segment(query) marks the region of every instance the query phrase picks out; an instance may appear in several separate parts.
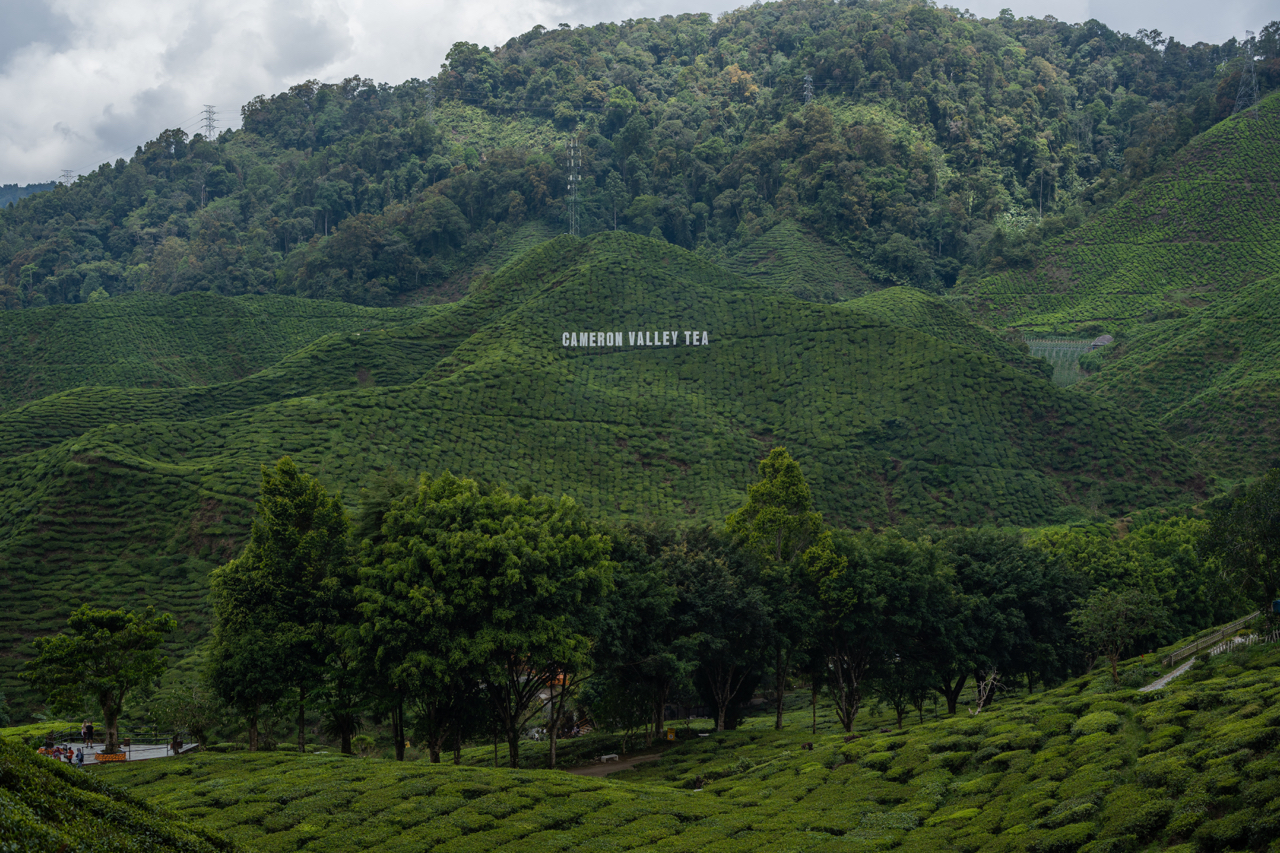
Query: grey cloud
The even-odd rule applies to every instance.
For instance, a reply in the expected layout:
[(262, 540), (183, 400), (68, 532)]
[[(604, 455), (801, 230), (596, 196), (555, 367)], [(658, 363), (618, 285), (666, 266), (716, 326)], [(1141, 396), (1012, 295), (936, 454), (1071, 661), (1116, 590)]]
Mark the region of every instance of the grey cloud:
[(301, 14), (291, 9), (287, 10), (276, 7), (271, 10), (267, 18), (272, 49), (272, 56), (264, 62), (264, 66), (272, 75), (283, 78), (308, 72), (349, 56), (355, 46), (345, 14), (337, 21), (335, 16)]
[(0, 67), (6, 66), (20, 49), (34, 43), (41, 42), (55, 49), (62, 49), (69, 44), (73, 26), (69, 19), (51, 8), (49, 2), (33, 2), (29, 0), (0, 0)]

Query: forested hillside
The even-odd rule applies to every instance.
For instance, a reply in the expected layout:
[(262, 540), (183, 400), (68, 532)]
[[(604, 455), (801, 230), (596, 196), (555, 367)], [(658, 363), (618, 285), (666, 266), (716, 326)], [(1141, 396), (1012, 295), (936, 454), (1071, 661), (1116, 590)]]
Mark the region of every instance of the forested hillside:
[[(824, 268), (857, 270), (837, 287), (789, 276), (801, 296), (830, 299), (875, 284), (910, 284), (937, 290), (995, 260), (1017, 261), (1009, 241), (1034, 221), (1041, 237), (1078, 221), (1161, 167), (1189, 139), (1231, 113), (1238, 86), (1238, 43), (1183, 45), (1150, 29), (1128, 37), (1092, 20), (1080, 25), (1007, 15), (988, 20), (908, 1), (827, 3), (796, 1), (743, 8), (719, 18), (692, 14), (568, 29), (536, 28), (493, 50), (459, 42), (441, 69), (395, 86), (355, 77), (336, 85), (307, 82), (243, 107), (243, 129), (208, 140), (171, 129), (123, 159), (0, 213), (0, 304), (12, 308), (87, 301), (133, 291), (297, 294), (371, 304), (456, 298), (482, 259), (532, 221), (553, 232), (567, 231), (568, 143), (577, 142), (583, 180), (578, 212), (585, 232), (621, 228), (768, 270), (770, 252), (751, 246), (779, 226), (828, 242)], [(1263, 91), (1280, 83), (1280, 25), (1270, 24), (1256, 43)]]

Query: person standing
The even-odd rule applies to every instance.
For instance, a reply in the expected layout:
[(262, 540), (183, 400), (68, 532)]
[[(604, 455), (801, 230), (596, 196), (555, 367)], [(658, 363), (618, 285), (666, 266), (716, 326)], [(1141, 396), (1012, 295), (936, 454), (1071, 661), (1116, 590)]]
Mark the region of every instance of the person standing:
[(85, 743), (87, 748), (92, 749), (94, 737), (94, 724), (90, 721), (86, 721), (85, 726)]
[(80, 732), (81, 734), (82, 744), (86, 739), (86, 731), (89, 724), (87, 720), (82, 723)]
[(75, 766), (81, 769), (83, 768), (84, 760), (84, 755), (83, 748), (77, 748), (75, 756)]

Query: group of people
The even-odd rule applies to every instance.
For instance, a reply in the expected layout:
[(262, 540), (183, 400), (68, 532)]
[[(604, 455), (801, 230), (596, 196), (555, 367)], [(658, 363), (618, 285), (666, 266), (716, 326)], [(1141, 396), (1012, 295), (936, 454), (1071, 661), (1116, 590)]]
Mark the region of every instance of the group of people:
[(51, 757), (60, 762), (64, 760), (78, 768), (83, 766), (84, 760), (83, 748), (77, 748), (73, 751), (71, 744), (40, 747), (36, 752)]
[(73, 749), (71, 743), (61, 744), (55, 744), (51, 736), (47, 737), (45, 744), (36, 751), (40, 754), (51, 757), (60, 762), (64, 760), (68, 763), (81, 768), (84, 762), (84, 753), (86, 749), (92, 749), (94, 742), (94, 724), (86, 719), (81, 726), (81, 736), (84, 746)]

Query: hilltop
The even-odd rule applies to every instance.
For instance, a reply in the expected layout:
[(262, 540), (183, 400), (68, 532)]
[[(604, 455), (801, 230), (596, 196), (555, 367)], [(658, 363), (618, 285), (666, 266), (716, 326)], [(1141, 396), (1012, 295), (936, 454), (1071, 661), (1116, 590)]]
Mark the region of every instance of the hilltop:
[(1275, 646), (1261, 646), (1209, 659), (1161, 691), (1141, 693), (1132, 688), (1155, 674), (1143, 661), (1129, 661), (1117, 685), (1102, 671), (1040, 693), (1007, 695), (980, 713), (910, 724), (904, 731), (878, 731), (861, 726), (853, 739), (825, 728), (814, 737), (802, 724), (807, 714), (799, 706), (782, 732), (752, 725), (702, 738), (690, 731), (658, 760), (607, 780), (592, 780), (553, 771), (484, 769), (323, 755), (235, 754), (102, 768), (104, 777), (260, 850), (348, 851), (397, 849), (406, 842), (442, 851), (586, 849), (598, 845), (629, 849), (751, 851), (852, 849), (1026, 851), (1176, 850), (1189, 852), (1263, 849), (1280, 832), (1280, 799), (1273, 748), (1280, 733), (1280, 715), (1270, 702), (1280, 676), (1280, 655)]
[(1280, 93), (1265, 98), (1254, 110), (1243, 112), (1208, 128), (1174, 156), (1166, 169), (1142, 182), (1110, 208), (1040, 247), (1029, 268), (1011, 270), (959, 287), (957, 293), (971, 300), (976, 313), (994, 323), (1016, 325), (1028, 329), (1073, 329), (1087, 325), (1115, 332), (1139, 328), (1145, 322), (1190, 317), (1198, 308), (1232, 296), (1246, 286), (1280, 273), (1280, 225), (1273, 213), (1280, 176), (1280, 153), (1274, 143), (1280, 136)]
[[(457, 303), (418, 310), (421, 318), (376, 330), (331, 334), (244, 380), (180, 388), (78, 387), (0, 414), (0, 549), (11, 608), (0, 617), (2, 635), (15, 645), (31, 630), (56, 630), (59, 616), (79, 602), (153, 604), (179, 615), (189, 643), (204, 631), (204, 577), (212, 566), (238, 553), (263, 466), (286, 453), (350, 501), (378, 472), (454, 472), (575, 498), (597, 517), (718, 522), (741, 502), (758, 458), (783, 444), (803, 463), (818, 505), (831, 524), (884, 525), (910, 518), (944, 524), (1037, 524), (1096, 508), (1120, 512), (1204, 495), (1208, 480), (1194, 459), (1156, 427), (1104, 401), (1055, 388), (1034, 362), (1024, 371), (994, 357), (1009, 346), (969, 329), (905, 292), (878, 297), (878, 310), (927, 318), (954, 343), (860, 310), (857, 301), (820, 305), (733, 275), (663, 241), (610, 231), (585, 240), (559, 237), (510, 262)], [(566, 336), (615, 331), (624, 345), (564, 346)], [(632, 346), (630, 334), (660, 335), (677, 331), (673, 346)], [(706, 345), (692, 346), (684, 332), (706, 332)]]

